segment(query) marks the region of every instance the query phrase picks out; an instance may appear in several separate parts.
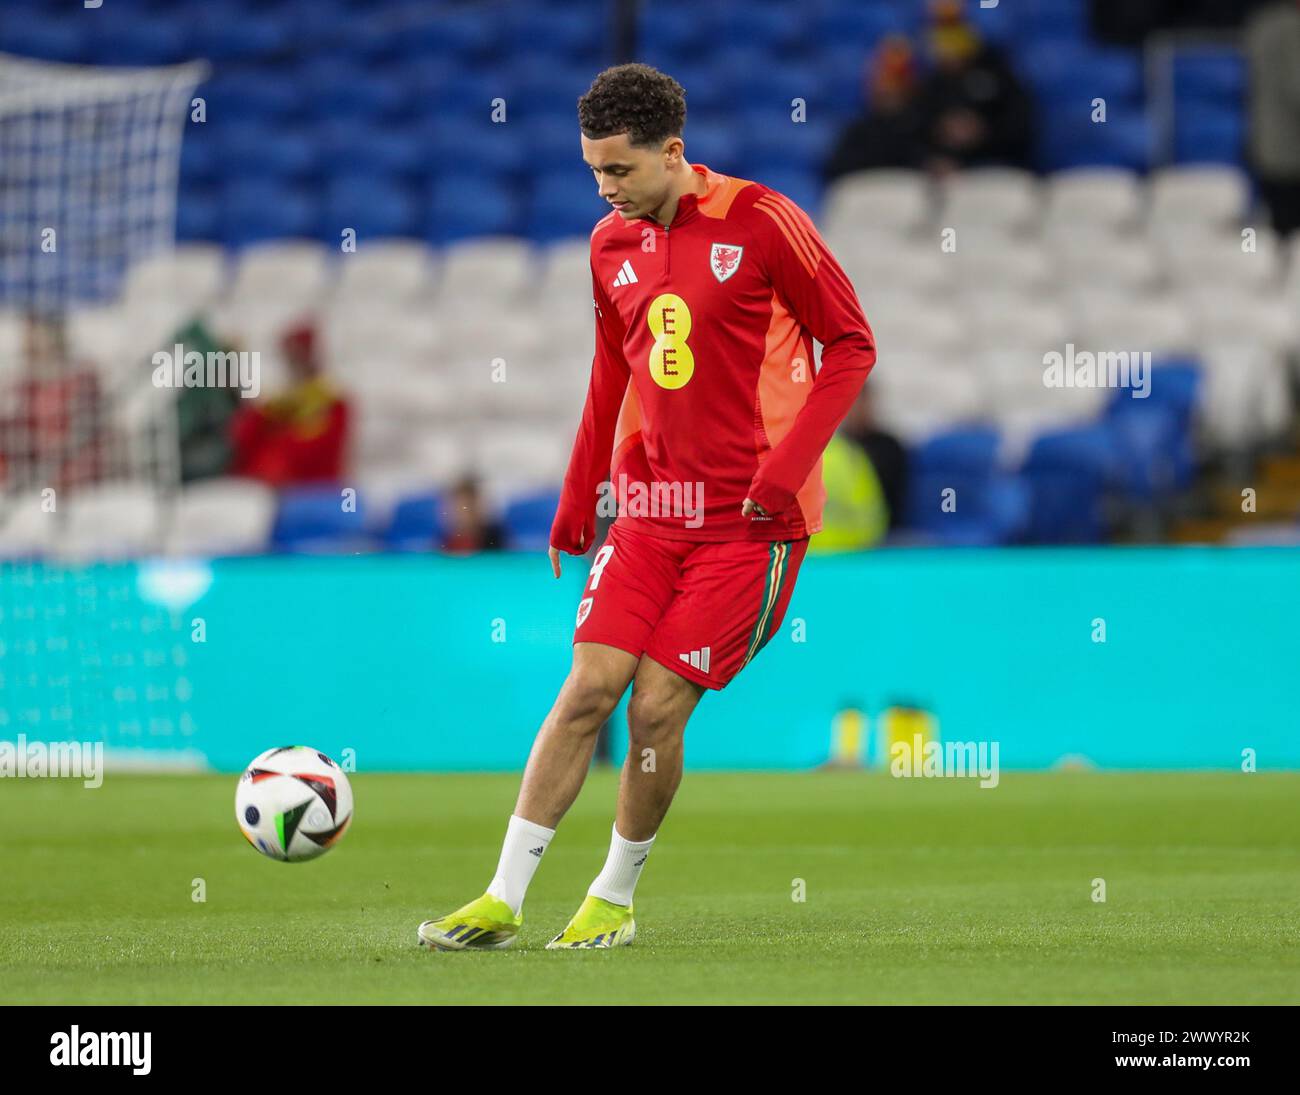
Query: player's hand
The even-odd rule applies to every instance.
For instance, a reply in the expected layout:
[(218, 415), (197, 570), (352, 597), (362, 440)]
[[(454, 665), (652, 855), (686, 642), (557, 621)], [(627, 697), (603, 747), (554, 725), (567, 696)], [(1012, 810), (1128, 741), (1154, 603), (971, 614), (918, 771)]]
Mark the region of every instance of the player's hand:
[[(552, 567), (554, 577), (558, 579), (561, 575), (560, 550), (553, 546), (548, 547), (548, 554)], [(576, 553), (580, 555), (586, 552), (585, 536), (580, 543), (580, 551)]]
[(768, 516), (767, 512), (762, 507), (747, 497), (742, 504), (742, 515), (747, 517), (756, 514), (762, 517)]

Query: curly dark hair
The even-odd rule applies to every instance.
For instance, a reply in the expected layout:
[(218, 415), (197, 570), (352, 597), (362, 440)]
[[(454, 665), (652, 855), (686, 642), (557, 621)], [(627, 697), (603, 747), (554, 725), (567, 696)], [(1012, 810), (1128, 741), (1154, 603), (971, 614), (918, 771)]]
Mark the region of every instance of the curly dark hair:
[(681, 136), (686, 116), (685, 91), (671, 76), (643, 63), (627, 63), (608, 68), (598, 75), (587, 92), (578, 100), (578, 112), (581, 131), (588, 138), (594, 140), (627, 132), (631, 145), (639, 147), (655, 147), (671, 136)]

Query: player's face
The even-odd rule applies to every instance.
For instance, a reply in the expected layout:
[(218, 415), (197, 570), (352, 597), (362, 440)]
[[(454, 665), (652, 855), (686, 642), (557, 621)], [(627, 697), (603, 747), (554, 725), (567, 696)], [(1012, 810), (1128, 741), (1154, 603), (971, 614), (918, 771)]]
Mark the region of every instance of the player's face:
[(581, 136), (583, 157), (597, 183), (600, 197), (611, 204), (627, 220), (643, 216), (660, 207), (668, 197), (669, 181), (667, 169), (673, 149), (666, 147), (658, 150), (631, 146), (626, 133), (595, 140)]

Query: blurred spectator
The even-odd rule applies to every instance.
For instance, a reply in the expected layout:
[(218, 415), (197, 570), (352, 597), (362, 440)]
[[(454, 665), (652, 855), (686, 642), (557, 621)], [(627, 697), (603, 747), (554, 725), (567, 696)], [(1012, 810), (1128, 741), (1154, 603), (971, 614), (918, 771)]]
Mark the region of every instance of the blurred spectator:
[(851, 408), (842, 425), (844, 434), (861, 448), (869, 459), (879, 481), (888, 513), (888, 525), (891, 530), (900, 526), (907, 486), (908, 459), (905, 447), (895, 436), (877, 426), (875, 419), (870, 384), (863, 388), (856, 403)]
[(864, 68), (863, 90), (866, 112), (842, 132), (823, 172), (826, 183), (850, 172), (875, 168), (917, 168), (925, 161), (925, 145), (921, 115), (917, 98), (918, 82), (915, 57), (912, 47), (903, 36), (893, 35), (883, 40)]
[(444, 533), (441, 548), (450, 553), (469, 553), (485, 550), (501, 550), (507, 546), (507, 536), (503, 527), (487, 514), (476, 480), (467, 476), (455, 485), (450, 494), (445, 514)]
[(872, 547), (884, 538), (890, 522), (880, 482), (869, 459), (861, 448), (838, 431), (831, 439), (823, 455), (823, 481), (826, 491), (822, 530), (811, 537), (809, 552), (822, 553), (862, 550)]
[(1300, 0), (1280, 0), (1256, 12), (1246, 26), (1244, 43), (1250, 70), (1249, 114), (1249, 142), (1250, 158), (1262, 196), (1271, 213), (1273, 224), (1279, 234), (1287, 235), (1300, 227)]
[[(230, 469), (234, 453), (231, 437), (231, 423), (240, 402), (239, 390), (232, 386), (203, 386), (181, 387), (178, 392), (177, 405), (178, 432), (181, 458), (181, 478), (184, 483), (225, 474)], [(197, 319), (177, 333), (171, 341), (182, 344), (186, 350), (205, 354), (232, 352), (232, 348), (219, 344), (203, 321)]]
[(0, 483), (9, 491), (50, 488), (64, 489), (96, 482), (103, 476), (107, 462), (105, 448), (108, 442), (105, 404), (99, 378), (91, 367), (70, 360), (62, 316), (31, 313), (26, 316), (23, 340), (24, 375), (14, 383), (6, 399), (0, 402)]
[(231, 424), (235, 456), (232, 471), (277, 486), (336, 480), (342, 477), (349, 416), (348, 404), (323, 373), (318, 360), (315, 329), (308, 323), (288, 331), (280, 344), (291, 374), (291, 385), (285, 393), (238, 410)]
[(936, 66), (922, 85), (920, 100), (929, 152), (928, 167), (939, 174), (958, 168), (990, 165), (1029, 166), (1032, 137), (1031, 99), (999, 49), (983, 41), (972, 26), (965, 21), (959, 0), (938, 0), (931, 8), (932, 21), (927, 33), (929, 52)]

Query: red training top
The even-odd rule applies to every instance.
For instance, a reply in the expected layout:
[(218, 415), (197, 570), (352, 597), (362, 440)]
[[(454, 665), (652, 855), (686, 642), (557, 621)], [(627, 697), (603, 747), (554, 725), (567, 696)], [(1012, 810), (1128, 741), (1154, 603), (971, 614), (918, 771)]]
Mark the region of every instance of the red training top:
[[(875, 341), (852, 286), (807, 215), (787, 197), (757, 182), (725, 176), (695, 163), (708, 188), (704, 194), (684, 193), (669, 227), (647, 217), (625, 221), (615, 210), (600, 221), (590, 235), (596, 338), (590, 385), (551, 533), (551, 545), (576, 555), (592, 545), (598, 501), (613, 494), (619, 501), (617, 524), (665, 537), (706, 541), (799, 539), (819, 531), (825, 492), (820, 475), (823, 449), (855, 400), (875, 361)], [(746, 496), (765, 509), (767, 517), (741, 515)], [(813, 337), (824, 347), (814, 376)]]

